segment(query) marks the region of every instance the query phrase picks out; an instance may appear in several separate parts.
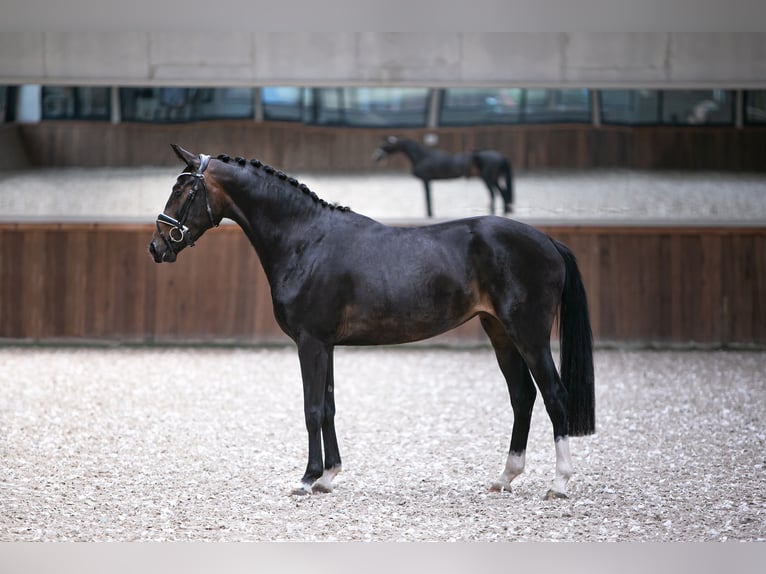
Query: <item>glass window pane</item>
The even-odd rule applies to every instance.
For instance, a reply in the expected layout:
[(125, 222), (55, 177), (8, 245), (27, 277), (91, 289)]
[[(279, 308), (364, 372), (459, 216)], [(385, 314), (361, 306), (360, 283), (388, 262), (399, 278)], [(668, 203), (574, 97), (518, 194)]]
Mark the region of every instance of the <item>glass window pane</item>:
[(261, 98), (264, 116), (264, 119), (278, 121), (300, 121), (304, 119), (304, 89), (296, 87), (265, 87), (261, 89)]
[(189, 98), (191, 105), (191, 120), (220, 119), (252, 119), (254, 115), (254, 90), (250, 88), (237, 88), (210, 88), (189, 90)]
[(111, 103), (110, 88), (98, 87), (74, 87), (42, 86), (42, 119), (77, 119), (108, 120), (110, 116)]
[(734, 120), (733, 104), (734, 100), (733, 92), (722, 90), (667, 90), (662, 92), (662, 122), (666, 124), (706, 125), (723, 124), (732, 124)]
[(590, 122), (591, 115), (589, 91), (585, 89), (554, 90), (550, 89), (526, 89), (523, 110), (523, 120), (528, 123), (567, 122)]
[(344, 88), (342, 96), (345, 115), (345, 124), (355, 126), (424, 126), (426, 122), (429, 90), (425, 88)]
[(600, 95), (601, 117), (603, 123), (626, 124), (659, 124), (659, 96), (657, 90), (601, 90)]
[(343, 117), (341, 101), (342, 97), (342, 90), (339, 88), (318, 88), (314, 90), (314, 98), (316, 103), (314, 120), (317, 124), (324, 125), (339, 125), (343, 123)]
[(253, 88), (207, 88), (163, 87), (161, 88), (120, 88), (121, 115), (124, 121), (165, 122), (180, 122), (216, 119), (252, 119), (254, 114)]
[(7, 114), (6, 113), (6, 109), (8, 105), (7, 102), (8, 98), (7, 95), (8, 89), (4, 86), (0, 85), (0, 124), (6, 121)]
[(441, 125), (505, 124), (519, 122), (520, 118), (522, 89), (472, 88), (452, 88), (444, 90), (443, 95), (439, 121)]
[(420, 127), (426, 125), (429, 96), (428, 88), (318, 88), (313, 90), (316, 103), (313, 121), (318, 124), (327, 125), (413, 127)]
[(766, 124), (766, 90), (745, 91), (745, 122), (749, 124)]

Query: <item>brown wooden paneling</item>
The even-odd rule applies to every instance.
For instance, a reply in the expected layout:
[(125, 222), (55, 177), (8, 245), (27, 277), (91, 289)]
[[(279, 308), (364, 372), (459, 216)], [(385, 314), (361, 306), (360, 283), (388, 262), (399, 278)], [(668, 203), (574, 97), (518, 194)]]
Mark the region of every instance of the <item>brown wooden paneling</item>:
[(23, 140), (20, 128), (17, 124), (4, 124), (0, 123), (0, 171), (5, 170), (18, 170), (30, 167), (30, 162), (23, 144)]
[(766, 240), (766, 228), (752, 228), (590, 228), (574, 229), (544, 227), (543, 230), (570, 246), (577, 256), (588, 295), (595, 339), (603, 341), (644, 342), (681, 344), (690, 343), (717, 345), (736, 344), (766, 344)]
[(324, 127), (285, 122), (218, 121), (171, 125), (62, 121), (45, 121), (40, 123), (13, 126), (13, 131), (23, 142), (31, 163), (38, 166), (125, 166), (172, 165), (177, 161), (169, 148), (169, 143), (178, 143), (191, 150), (214, 154), (227, 153), (232, 156), (255, 157), (287, 171), (406, 171), (410, 167), (402, 157), (393, 157), (380, 164), (372, 163), (371, 154), (385, 136), (393, 134), (420, 139), (428, 132), (439, 135), (438, 147), (454, 152), (493, 147), (505, 154), (516, 169), (619, 167), (643, 169), (686, 169), (766, 171), (766, 127), (648, 127), (594, 126), (581, 124), (450, 127), (434, 129), (388, 129)]
[[(154, 227), (150, 225), (104, 224), (0, 224), (0, 337), (7, 339), (55, 339), (155, 341), (224, 340), (251, 342), (286, 339), (274, 321), (267, 281), (254, 250), (237, 226), (227, 225), (207, 233), (194, 249), (187, 249), (174, 264), (155, 265), (146, 250)], [(568, 245), (577, 256), (589, 300), (594, 335), (597, 340), (634, 343), (727, 345), (736, 344), (766, 345), (766, 228), (571, 227), (540, 228)], [(442, 339), (469, 341), (485, 340), (480, 326), (475, 319)]]
[(766, 329), (766, 296), (763, 291), (766, 287), (766, 248), (763, 242), (744, 236), (732, 236), (726, 238), (724, 243), (726, 255), (737, 253), (736, 256), (725, 256), (722, 265), (724, 308), (724, 338), (728, 342), (759, 340), (763, 337)]

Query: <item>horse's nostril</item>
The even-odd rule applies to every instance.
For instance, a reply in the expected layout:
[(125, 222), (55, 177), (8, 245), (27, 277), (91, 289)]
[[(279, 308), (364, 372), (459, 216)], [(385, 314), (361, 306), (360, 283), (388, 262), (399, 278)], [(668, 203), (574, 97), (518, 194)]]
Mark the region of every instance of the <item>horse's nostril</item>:
[(157, 246), (154, 240), (150, 242), (148, 250), (151, 255), (155, 261), (156, 262), (160, 262), (162, 259), (158, 251)]

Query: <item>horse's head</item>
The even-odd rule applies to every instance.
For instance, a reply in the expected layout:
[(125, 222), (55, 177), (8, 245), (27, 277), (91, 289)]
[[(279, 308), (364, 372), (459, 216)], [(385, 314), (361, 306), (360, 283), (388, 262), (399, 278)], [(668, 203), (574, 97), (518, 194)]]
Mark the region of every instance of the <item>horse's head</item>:
[(176, 260), (177, 254), (187, 246), (193, 246), (195, 242), (206, 230), (218, 225), (221, 219), (220, 210), (216, 209), (218, 203), (216, 196), (221, 193), (216, 184), (210, 181), (206, 182), (205, 174), (211, 157), (204, 154), (195, 155), (174, 144), (172, 148), (181, 161), (186, 165), (186, 169), (178, 177), (163, 212), (158, 215), (156, 221), (156, 228), (149, 246), (149, 251), (156, 262), (172, 262)]
[(395, 136), (388, 136), (384, 141), (382, 145), (380, 146), (373, 152), (372, 159), (377, 162), (391, 154), (401, 151), (403, 140)]

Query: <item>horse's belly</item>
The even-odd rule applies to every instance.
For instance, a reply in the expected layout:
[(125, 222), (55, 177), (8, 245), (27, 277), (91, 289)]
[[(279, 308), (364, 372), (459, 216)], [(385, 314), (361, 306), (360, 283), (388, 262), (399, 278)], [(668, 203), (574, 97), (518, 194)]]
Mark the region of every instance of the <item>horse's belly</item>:
[(431, 299), (427, 302), (419, 304), (413, 301), (401, 301), (397, 304), (364, 307), (356, 306), (348, 306), (343, 312), (338, 340), (338, 344), (360, 345), (399, 344), (431, 338), (458, 326), (483, 310), (477, 305), (468, 296), (456, 296), (450, 300)]
[(336, 344), (347, 345), (384, 345), (405, 343), (427, 339), (443, 333), (455, 327), (464, 321), (456, 322), (441, 320), (427, 321), (409, 320), (403, 317), (381, 317), (345, 322)]

